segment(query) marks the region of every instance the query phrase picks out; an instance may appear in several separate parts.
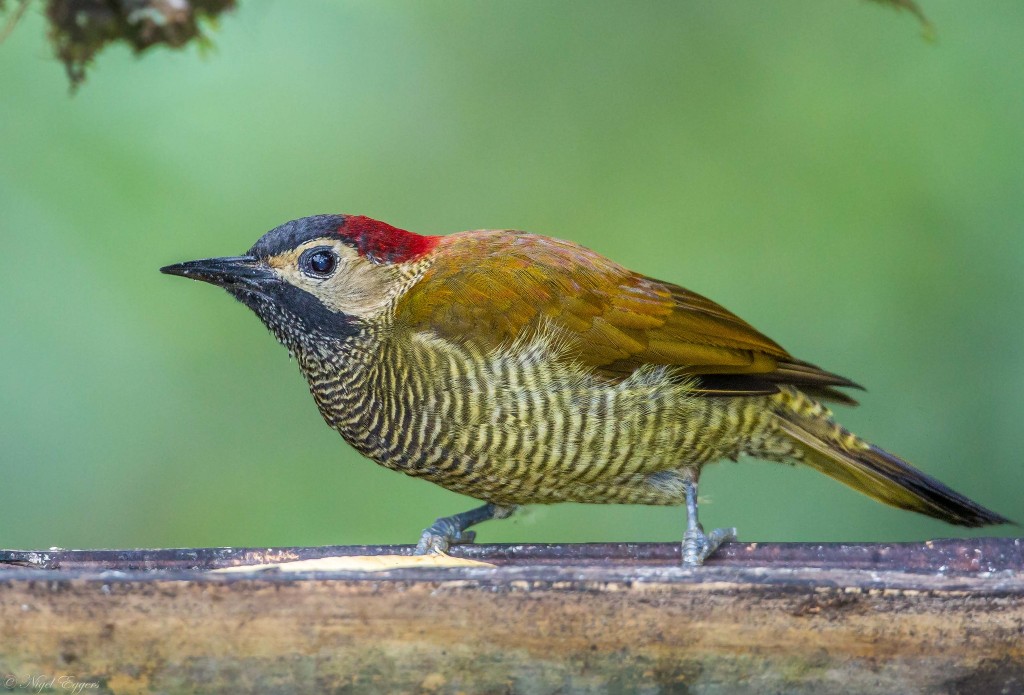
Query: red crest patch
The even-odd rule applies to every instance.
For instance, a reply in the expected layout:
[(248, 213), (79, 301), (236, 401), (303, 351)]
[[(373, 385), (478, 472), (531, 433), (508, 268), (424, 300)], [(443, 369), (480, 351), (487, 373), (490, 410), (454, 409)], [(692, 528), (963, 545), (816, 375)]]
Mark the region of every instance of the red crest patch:
[(435, 247), (440, 240), (439, 236), (426, 236), (403, 230), (365, 216), (346, 216), (343, 224), (337, 231), (339, 235), (353, 242), (359, 254), (377, 262), (401, 263), (409, 261), (425, 254)]

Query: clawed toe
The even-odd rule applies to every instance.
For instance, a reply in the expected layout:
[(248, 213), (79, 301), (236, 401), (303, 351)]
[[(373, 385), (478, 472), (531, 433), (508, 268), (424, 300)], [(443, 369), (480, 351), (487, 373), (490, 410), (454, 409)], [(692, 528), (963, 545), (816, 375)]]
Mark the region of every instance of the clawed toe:
[(443, 524), (439, 521), (423, 532), (414, 552), (415, 555), (438, 554), (446, 554), (452, 545), (468, 544), (474, 542), (476, 534), (474, 531), (461, 531), (448, 524)]
[(439, 518), (423, 532), (414, 552), (415, 555), (436, 554), (445, 554), (452, 545), (473, 543), (476, 535), (474, 531), (467, 530), (468, 527), (491, 519), (499, 519), (509, 517), (516, 507), (504, 507), (493, 504), (487, 504), (481, 507), (448, 517)]
[(695, 529), (688, 529), (684, 535), (682, 547), (682, 563), (684, 567), (697, 567), (703, 565), (704, 561), (718, 549), (722, 544), (736, 539), (736, 528), (716, 528), (709, 534), (705, 534), (699, 526)]

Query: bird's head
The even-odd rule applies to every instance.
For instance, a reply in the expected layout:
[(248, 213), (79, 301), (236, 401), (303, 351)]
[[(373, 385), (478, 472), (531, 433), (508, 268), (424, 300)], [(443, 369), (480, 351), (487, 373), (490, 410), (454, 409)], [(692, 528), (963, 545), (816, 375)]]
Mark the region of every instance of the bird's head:
[(252, 309), (284, 344), (296, 351), (355, 336), (378, 319), (394, 302), (413, 266), (436, 246), (439, 238), (415, 234), (363, 216), (318, 215), (290, 221), (266, 233), (245, 255), (198, 260), (163, 267), (161, 272), (199, 280), (221, 286)]

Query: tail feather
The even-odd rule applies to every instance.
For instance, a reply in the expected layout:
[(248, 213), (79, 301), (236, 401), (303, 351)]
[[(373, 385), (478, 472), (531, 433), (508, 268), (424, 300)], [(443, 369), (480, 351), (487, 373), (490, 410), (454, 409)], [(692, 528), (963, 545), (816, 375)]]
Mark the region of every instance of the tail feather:
[(917, 512), (961, 526), (976, 527), (1013, 522), (1008, 519), (978, 504), (915, 468), (900, 458), (864, 441), (835, 423), (827, 409), (799, 393), (787, 390), (779, 394), (777, 411), (779, 428), (797, 447), (802, 462), (872, 498), (895, 507)]

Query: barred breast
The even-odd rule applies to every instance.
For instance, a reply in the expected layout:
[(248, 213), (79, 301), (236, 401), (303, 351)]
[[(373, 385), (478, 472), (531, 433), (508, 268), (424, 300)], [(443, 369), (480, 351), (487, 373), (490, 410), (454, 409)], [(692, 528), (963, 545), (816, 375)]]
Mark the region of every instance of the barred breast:
[(596, 377), (566, 354), (553, 336), (541, 336), (487, 353), (419, 333), (379, 342), (347, 356), (344, 364), (303, 366), (324, 419), (364, 455), (389, 468), (429, 480), (457, 492), (501, 505), (571, 501), (597, 503), (680, 504), (683, 500), (681, 471), (718, 459), (738, 457), (771, 428), (770, 414), (756, 398), (710, 398), (693, 396), (689, 382), (663, 367), (644, 368), (617, 384)]

